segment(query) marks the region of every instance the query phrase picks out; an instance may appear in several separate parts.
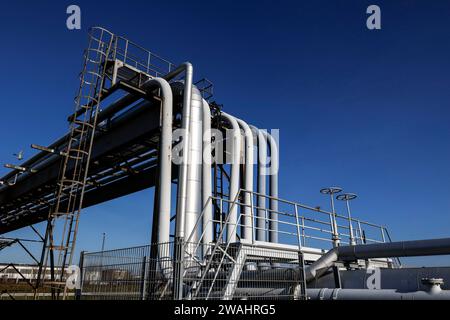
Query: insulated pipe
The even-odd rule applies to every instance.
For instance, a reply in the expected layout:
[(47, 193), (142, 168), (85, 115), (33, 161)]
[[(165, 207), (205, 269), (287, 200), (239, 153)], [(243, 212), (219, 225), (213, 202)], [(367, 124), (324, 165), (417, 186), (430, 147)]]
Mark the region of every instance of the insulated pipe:
[(211, 111), (208, 103), (203, 99), (202, 107), (203, 111), (203, 154), (202, 177), (202, 206), (203, 210), (202, 223), (202, 229), (204, 234), (202, 240), (204, 247), (203, 255), (205, 254), (208, 246), (213, 240), (213, 226), (212, 219), (213, 221), (212, 204), (210, 198), (212, 194), (211, 179), (211, 166), (212, 162), (211, 147)]
[(183, 133), (182, 148), (183, 156), (183, 160), (179, 168), (177, 198), (177, 207), (176, 222), (175, 235), (176, 239), (184, 239), (185, 235), (185, 218), (186, 208), (188, 165), (187, 167), (189, 156), (189, 137), (190, 125), (191, 105), (192, 93), (193, 67), (189, 62), (185, 62), (175, 70), (168, 74), (165, 78), (170, 80), (183, 71), (185, 71), (183, 99), (182, 127)]
[(185, 226), (186, 201), (187, 191), (187, 173), (188, 169), (187, 164), (189, 156), (188, 147), (189, 149), (189, 139), (190, 119), (192, 94), (193, 66), (188, 62), (181, 65), (175, 70), (164, 77), (168, 80), (172, 79), (181, 72), (185, 71), (183, 99), (182, 127), (183, 133), (182, 143), (183, 149), (183, 160), (179, 168), (178, 182), (177, 199), (177, 207), (175, 233), (175, 242), (174, 255), (175, 265), (173, 273), (174, 284), (173, 285), (173, 296), (174, 300), (181, 300), (183, 297), (183, 282), (184, 268), (183, 264), (184, 250)]
[[(200, 228), (195, 228), (196, 223), (202, 210), (202, 162), (202, 149), (203, 139), (202, 134), (203, 130), (202, 126), (203, 114), (203, 100), (200, 92), (195, 85), (192, 88), (191, 111), (190, 118), (189, 141), (188, 158), (189, 160), (187, 170), (187, 189), (185, 215), (185, 237), (190, 239), (190, 243), (197, 243), (199, 235), (198, 230)], [(188, 244), (188, 248), (195, 249), (193, 245)], [(195, 252), (190, 252), (191, 254), (195, 254)]]
[[(128, 106), (135, 101), (139, 100), (140, 96), (129, 93), (114, 102), (105, 109), (99, 112), (97, 120), (97, 123), (100, 123), (104, 120), (111, 116), (115, 113)], [(193, 74), (192, 65), (188, 62), (181, 65), (176, 69), (161, 78), (165, 80), (169, 81), (176, 77), (177, 75), (186, 70), (186, 79), (190, 78), (192, 84), (192, 72)], [(20, 166), (27, 167), (43, 158), (49, 154), (46, 152), (40, 152), (25, 162)], [(67, 134), (59, 139), (55, 142), (48, 146), (49, 149), (57, 149), (67, 141), (69, 134)], [(7, 180), (14, 176), (19, 171), (15, 170), (9, 173), (2, 178), (2, 180)], [(68, 119), (68, 121), (72, 118), (72, 114)], [(190, 76), (187, 76), (189, 72)]]
[[(97, 123), (100, 123), (125, 107), (139, 99), (140, 98), (131, 94), (127, 94), (109, 105), (107, 108), (99, 112), (97, 120)], [(28, 167), (45, 158), (45, 157), (52, 158), (56, 159), (60, 157), (59, 155), (52, 155), (45, 151), (41, 151), (28, 160), (21, 164), (22, 167)], [(62, 137), (47, 147), (49, 149), (54, 149), (60, 151), (62, 146), (66, 143), (69, 137), (69, 134), (67, 134)], [(20, 171), (16, 170), (13, 170), (0, 179), (6, 181), (7, 181)], [(1, 190), (3, 186), (0, 186), (0, 190)], [(5, 189), (7, 186), (5, 184)]]
[(269, 242), (278, 243), (278, 200), (274, 200), (278, 198), (278, 181), (279, 159), (279, 152), (277, 144), (275, 140), (272, 135), (268, 134), (266, 130), (260, 130), (269, 142), (270, 154), (270, 159), (269, 181), (270, 189), (269, 193), (272, 198), (270, 198), (269, 203), (270, 210), (269, 215)]
[(349, 261), (360, 259), (382, 258), (393, 257), (423, 256), (436, 255), (445, 255), (450, 254), (450, 238), (444, 238), (440, 239), (420, 240), (395, 242), (378, 244), (359, 245), (349, 246), (343, 246), (337, 247), (329, 251), (319, 259), (305, 269), (306, 280), (310, 281), (321, 276), (325, 272), (338, 260)]
[(144, 84), (144, 87), (156, 86), (160, 88), (162, 101), (161, 114), (161, 134), (159, 156), (159, 179), (158, 190), (156, 193), (157, 197), (157, 207), (154, 211), (154, 220), (157, 224), (157, 228), (153, 228), (157, 230), (157, 243), (161, 244), (170, 242), (171, 188), (172, 146), (172, 132), (173, 110), (173, 97), (171, 88), (168, 82), (161, 78), (155, 78), (148, 81)]
[[(155, 270), (159, 267), (164, 278), (169, 279), (172, 271), (172, 267), (171, 258), (167, 247), (170, 240), (171, 199), (171, 188), (172, 148), (173, 101), (173, 94), (170, 85), (166, 80), (159, 78), (153, 78), (145, 83), (143, 87), (147, 89), (155, 86), (159, 88), (162, 103), (160, 112), (161, 116), (161, 133), (159, 145), (158, 165), (159, 165), (158, 177), (159, 182), (156, 186), (153, 216), (153, 222), (151, 239), (152, 243), (150, 254), (150, 266), (151, 270)], [(157, 267), (157, 260), (159, 262)]]
[(257, 206), (258, 206), (256, 222), (256, 241), (266, 241), (265, 231), (267, 226), (265, 225), (266, 219), (265, 215), (266, 209), (266, 199), (264, 196), (266, 193), (266, 165), (265, 167), (267, 156), (267, 140), (260, 130), (253, 126), (251, 127), (257, 138), (258, 152), (258, 166), (257, 191), (261, 195), (257, 197)]
[[(424, 291), (406, 292), (399, 292), (394, 289), (371, 290), (367, 289), (353, 289), (317, 288), (309, 289), (308, 287), (307, 292), (308, 299), (313, 300), (450, 300), (450, 290), (443, 290), (436, 293), (432, 293)], [(239, 299), (239, 298), (243, 299), (255, 297), (263, 297), (272, 298), (276, 296), (280, 299), (288, 299), (293, 296), (293, 294), (289, 288), (260, 288), (256, 287), (242, 288), (240, 287), (235, 289), (235, 298)], [(220, 297), (220, 294), (212, 294), (213, 297)], [(300, 298), (294, 293), (294, 298)]]
[(222, 117), (230, 123), (232, 133), (231, 170), (231, 174), (229, 192), (229, 201), (230, 199), (229, 208), (230, 208), (229, 213), (229, 222), (227, 225), (227, 241), (231, 242), (235, 242), (236, 240), (237, 223), (238, 223), (237, 219), (238, 205), (233, 205), (233, 201), (236, 200), (239, 190), (239, 186), (240, 162), (241, 140), (241, 135), (238, 123), (234, 117), (222, 111)]
[(444, 290), (434, 293), (424, 291), (406, 292), (399, 292), (394, 289), (371, 290), (367, 289), (332, 289), (324, 288), (322, 289), (307, 289), (307, 296), (312, 300), (450, 300), (450, 291)]
[[(249, 126), (244, 121), (240, 119), (236, 119), (240, 127), (244, 130), (245, 140), (245, 170), (244, 185), (244, 189), (248, 191), (253, 191), (253, 164), (254, 160), (253, 157), (254, 153), (253, 140), (253, 134)], [(245, 196), (244, 201), (245, 205), (244, 212), (245, 215), (243, 221), (241, 221), (242, 225), (241, 234), (242, 239), (252, 240), (252, 221), (253, 217), (252, 204), (252, 199), (253, 195), (249, 192), (245, 192)]]

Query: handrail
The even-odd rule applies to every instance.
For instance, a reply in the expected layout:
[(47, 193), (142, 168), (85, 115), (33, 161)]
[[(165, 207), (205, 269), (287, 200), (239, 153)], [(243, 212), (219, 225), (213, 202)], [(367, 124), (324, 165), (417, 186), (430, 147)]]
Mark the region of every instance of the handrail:
[[(219, 235), (218, 240), (215, 244), (215, 245), (212, 252), (211, 251), (211, 256), (212, 258), (215, 254), (219, 245), (221, 244), (223, 236), (223, 234), (226, 229), (227, 228), (222, 228)], [(212, 261), (212, 259), (210, 259), (207, 264), (205, 270), (202, 275), (201, 279), (199, 280), (200, 284), (202, 284), (211, 265)], [(236, 195), (235, 199), (231, 207), (228, 208), (228, 213), (232, 212), (231, 211), (231, 209), (233, 209), (240, 194), (241, 190), (239, 190)], [(229, 222), (231, 215), (227, 214), (226, 220), (225, 221), (225, 225)], [(214, 279), (212, 282), (214, 284), (216, 278), (218, 273), (219, 268), (217, 268)], [(197, 296), (201, 286), (198, 286), (195, 292), (195, 296)], [(226, 252), (229, 246), (230, 242), (231, 241), (227, 241), (227, 246), (225, 250)], [(224, 256), (223, 255), (221, 262), (219, 266), (222, 264)], [(204, 213), (203, 211), (202, 214)]]
[[(264, 221), (274, 221), (276, 218), (280, 226), (286, 226), (286, 228), (295, 228), (295, 230), (283, 229), (279, 228), (276, 232), (288, 236), (296, 236), (300, 251), (305, 244), (305, 240), (309, 239), (332, 242), (333, 231), (313, 224), (317, 224), (331, 227), (331, 223), (323, 220), (305, 216), (300, 214), (299, 209), (303, 209), (313, 212), (318, 212), (325, 215), (332, 215), (333, 213), (317, 208), (255, 192), (244, 189), (240, 189), (234, 199), (228, 199), (215, 196), (210, 196), (207, 201), (198, 217), (193, 230), (189, 236), (187, 242), (190, 243), (201, 224), (205, 211), (213, 201), (217, 201), (223, 209), (224, 203), (228, 203), (228, 214), (235, 206), (246, 207), (251, 207), (252, 231), (252, 240), (255, 241), (255, 232), (262, 229), (254, 224), (254, 219), (259, 219), (254, 215), (255, 210), (264, 210), (267, 216), (269, 212), (277, 214), (278, 218), (265, 217)], [(387, 241), (391, 241), (389, 233), (386, 227), (354, 218), (349, 218), (343, 215), (335, 214), (338, 218), (357, 224), (356, 232), (353, 238), (361, 243), (382, 243)], [(225, 244), (221, 251), (227, 253), (232, 241), (224, 240), (224, 234), (227, 226), (231, 223), (229, 214), (226, 215), (224, 220), (221, 218), (223, 213), (221, 208), (221, 215), (220, 220), (212, 219), (207, 222), (213, 224), (220, 223), (220, 231), (215, 242), (212, 250), (208, 250), (208, 254), (211, 256), (202, 272), (199, 284), (194, 290), (193, 296), (197, 297), (206, 275), (211, 266), (212, 260), (216, 253), (220, 245)], [(273, 199), (282, 204), (292, 205), (295, 213), (290, 213), (289, 210), (273, 210), (269, 208), (262, 208), (253, 204), (254, 197), (262, 197), (266, 199)], [(366, 236), (362, 226), (373, 228), (380, 231), (381, 240)], [(208, 290), (208, 296), (211, 291), (226, 255), (222, 254), (218, 266), (215, 266), (214, 276)], [(232, 223), (231, 231), (236, 232), (239, 226), (242, 226), (242, 217), (249, 215), (243, 211), (238, 214), (236, 223)], [(338, 232), (338, 236), (346, 238), (350, 238), (349, 232), (343, 232), (339, 230), (349, 230), (349, 225), (345, 224), (338, 224)], [(202, 231), (200, 236), (195, 244), (195, 248), (193, 252), (196, 252), (201, 245), (205, 233), (209, 231), (209, 228)], [(250, 205), (241, 201), (242, 193), (250, 193), (252, 197)], [(314, 234), (307, 234), (307, 230), (329, 235), (330, 238), (321, 237)], [(285, 221), (278, 219), (283, 216), (296, 221)], [(263, 230), (270, 232), (270, 226), (266, 226)], [(342, 242), (351, 245), (350, 241), (344, 241)], [(202, 253), (206, 255), (206, 250)]]
[[(208, 204), (213, 201), (216, 201), (228, 203), (233, 203), (242, 207), (250, 207), (252, 210), (252, 222), (255, 217), (253, 212), (258, 209), (263, 210), (267, 213), (274, 213), (281, 217), (283, 216), (294, 219), (296, 215), (295, 211), (297, 211), (298, 217), (299, 230), (297, 232), (302, 231), (301, 237), (302, 239), (309, 238), (304, 233), (305, 230), (312, 230), (324, 233), (331, 234), (332, 230), (327, 230), (309, 225), (305, 225), (305, 223), (319, 224), (331, 227), (331, 223), (330, 222), (298, 214), (299, 209), (305, 209), (311, 212), (318, 212), (327, 215), (332, 215), (332, 213), (327, 211), (315, 208), (302, 204), (261, 194), (257, 192), (249, 191), (244, 189), (240, 189), (238, 195), (239, 195), (236, 201), (232, 201), (228, 199), (212, 196), (208, 200), (197, 220), (196, 225), (189, 238), (190, 240), (198, 227), (204, 215), (204, 211)], [(358, 226), (354, 238), (361, 243), (368, 242), (381, 243), (387, 240), (384, 234), (385, 226), (375, 224), (355, 218), (350, 219), (347, 217), (342, 215), (336, 214), (337, 217), (345, 221), (350, 221)], [(244, 203), (238, 200), (242, 193), (248, 193), (252, 194), (252, 198), (262, 196), (268, 199), (275, 199), (280, 203), (284, 203), (293, 207), (294, 213), (281, 210), (273, 210), (269, 208), (262, 208), (256, 205)], [(363, 227), (368, 227), (378, 229), (381, 235), (381, 240), (375, 239), (363, 235)], [(292, 227), (296, 227), (298, 222), (281, 221), (277, 220), (282, 224)], [(349, 230), (349, 225), (343, 224), (338, 224), (338, 230)], [(346, 237), (350, 236), (348, 233), (340, 231), (338, 235)], [(197, 249), (206, 231), (204, 229), (199, 239)], [(266, 217), (264, 221), (274, 221), (273, 218)], [(219, 223), (219, 221), (213, 220), (208, 223)], [(242, 219), (241, 215), (248, 216), (242, 212), (238, 219)], [(251, 229), (256, 229), (260, 230), (262, 229), (255, 226)], [(268, 230), (266, 227), (262, 230)], [(289, 235), (293, 233), (285, 233)], [(284, 232), (276, 231), (282, 233)]]

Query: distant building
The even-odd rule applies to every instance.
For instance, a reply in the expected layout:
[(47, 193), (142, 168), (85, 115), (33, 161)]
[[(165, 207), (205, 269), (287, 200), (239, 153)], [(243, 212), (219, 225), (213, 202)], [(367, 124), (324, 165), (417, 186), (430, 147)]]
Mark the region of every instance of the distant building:
[[(19, 282), (29, 280), (36, 280), (39, 269), (38, 265), (22, 264), (14, 264), (14, 267), (8, 264), (0, 264), (0, 282)], [(44, 277), (45, 280), (50, 280), (50, 271), (46, 269)], [(61, 268), (55, 268), (55, 273), (58, 274), (60, 269)]]

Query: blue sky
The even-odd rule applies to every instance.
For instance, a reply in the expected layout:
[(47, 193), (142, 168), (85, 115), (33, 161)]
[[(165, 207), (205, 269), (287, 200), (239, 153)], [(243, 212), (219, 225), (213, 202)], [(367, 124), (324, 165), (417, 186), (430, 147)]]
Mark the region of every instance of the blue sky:
[[(353, 215), (373, 222), (387, 225), (395, 240), (448, 237), (450, 222), (450, 139), (450, 48), (449, 1), (342, 1), (259, 1), (253, 2), (167, 1), (75, 1), (82, 9), (82, 31), (68, 31), (65, 26), (67, 1), (16, 2), (4, 5), (0, 13), (2, 76), (0, 80), (1, 95), (0, 158), (2, 162), (14, 162), (13, 153), (24, 148), (26, 157), (31, 156), (30, 143), (47, 145), (67, 131), (66, 117), (73, 109), (72, 101), (78, 86), (77, 76), (81, 68), (81, 55), (87, 40), (87, 27), (98, 24), (125, 36), (175, 63), (190, 61), (194, 64), (197, 79), (207, 77), (215, 83), (215, 99), (224, 105), (225, 110), (261, 128), (279, 128), (281, 141), (280, 196), (285, 199), (326, 207), (328, 203), (318, 191), (322, 186), (339, 185), (360, 196), (353, 203)], [(78, 250), (100, 250), (102, 232), (107, 232), (106, 249), (145, 244), (150, 238), (152, 206), (152, 189), (85, 210), (81, 219)], [(378, 3), (382, 12), (382, 30), (370, 31), (366, 28), (366, 7)], [(415, 263), (450, 264), (450, 257), (415, 259)], [(17, 250), (11, 249), (0, 256), (0, 261), (21, 256)], [(13, 235), (27, 236), (30, 232), (20, 231)], [(8, 170), (0, 167), (0, 176)]]

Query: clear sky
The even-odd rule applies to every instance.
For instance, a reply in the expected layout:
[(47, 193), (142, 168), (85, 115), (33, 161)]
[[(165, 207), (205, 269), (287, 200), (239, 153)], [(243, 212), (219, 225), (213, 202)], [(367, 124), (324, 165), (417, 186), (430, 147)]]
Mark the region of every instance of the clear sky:
[[(197, 79), (207, 77), (215, 83), (215, 99), (223, 104), (226, 111), (262, 128), (279, 128), (281, 144), (280, 198), (327, 207), (326, 199), (318, 192), (322, 186), (337, 185), (360, 196), (353, 203), (353, 216), (388, 226), (395, 240), (448, 237), (450, 224), (450, 125), (450, 1), (401, 0), (379, 1), (232, 1), (130, 1), (14, 1), (0, 8), (1, 63), (0, 91), (1, 95), (0, 158), (3, 163), (14, 162), (13, 153), (24, 148), (26, 159), (34, 153), (28, 146), (32, 143), (46, 145), (68, 131), (66, 117), (73, 109), (72, 100), (76, 92), (88, 26), (99, 25), (125, 36), (175, 63), (190, 61), (194, 64)], [(85, 210), (81, 219), (77, 250), (100, 250), (102, 232), (107, 232), (106, 249), (146, 244), (150, 238), (152, 206), (152, 189)], [(77, 3), (82, 9), (82, 31), (69, 31), (66, 27), (66, 6)], [(381, 7), (382, 30), (370, 31), (366, 28), (366, 7), (374, 3)], [(419, 263), (450, 265), (450, 257), (413, 260)], [(0, 253), (0, 262), (24, 256), (14, 249)], [(18, 231), (14, 236), (27, 236), (30, 232)], [(9, 171), (1, 166), (0, 176)]]

